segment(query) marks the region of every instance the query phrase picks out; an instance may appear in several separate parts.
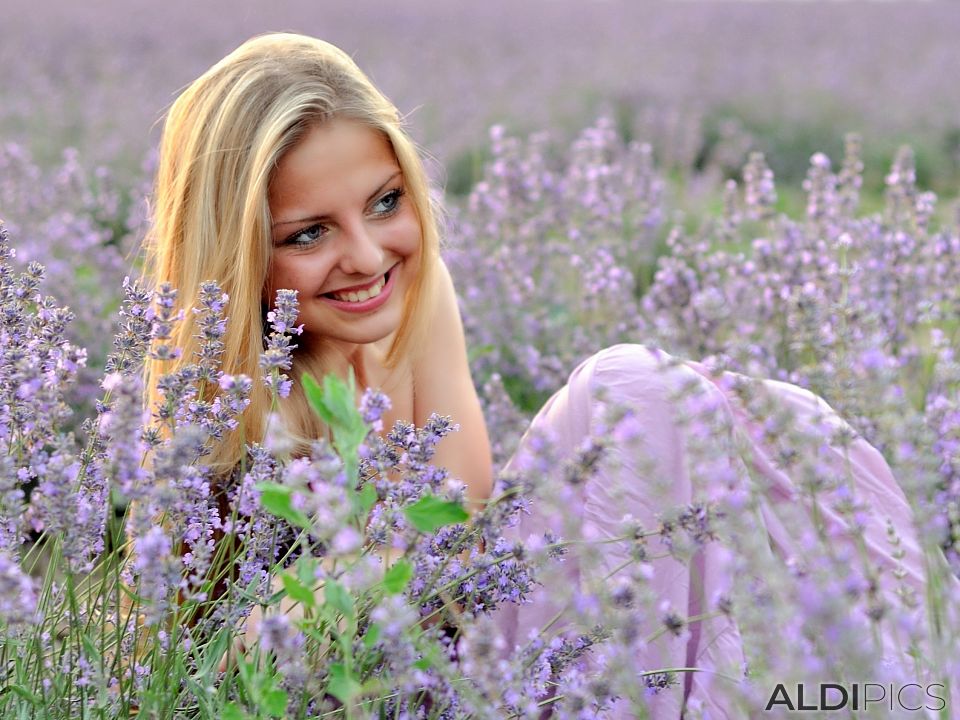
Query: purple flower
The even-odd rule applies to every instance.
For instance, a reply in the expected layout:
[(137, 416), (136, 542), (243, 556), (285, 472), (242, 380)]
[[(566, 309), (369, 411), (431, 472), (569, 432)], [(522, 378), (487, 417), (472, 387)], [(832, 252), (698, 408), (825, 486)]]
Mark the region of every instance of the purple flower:
[(391, 409), (392, 405), (389, 397), (384, 393), (367, 387), (361, 399), (360, 409), (364, 422), (372, 426), (376, 432), (380, 432), (383, 427), (381, 419), (384, 413)]
[(12, 560), (7, 553), (0, 549), (0, 623), (6, 626), (7, 632), (16, 632), (37, 624), (42, 620), (37, 613), (37, 593), (33, 579), (22, 570), (18, 563)]
[(200, 342), (200, 348), (197, 354), (199, 373), (199, 379), (215, 383), (219, 381), (219, 373), (217, 369), (224, 348), (222, 338), (225, 332), (227, 319), (223, 313), (229, 299), (216, 282), (207, 281), (200, 284), (199, 307), (193, 308), (194, 314), (198, 316), (197, 324), (198, 330), (197, 338)]
[[(183, 308), (176, 312), (174, 311), (177, 293), (176, 289), (171, 287), (168, 283), (164, 283), (154, 292), (154, 300), (157, 308), (154, 312), (150, 336), (152, 342), (169, 340), (175, 323), (182, 321), (184, 314)], [(162, 342), (153, 347), (149, 356), (159, 360), (172, 360), (180, 357), (182, 353), (181, 349)]]
[(298, 312), (297, 291), (282, 289), (277, 291), (275, 309), (267, 313), (267, 318), (271, 325), (272, 331), (266, 339), (266, 349), (260, 356), (260, 368), (265, 371), (264, 380), (267, 387), (279, 397), (283, 398), (288, 396), (293, 382), (280, 370), (289, 370), (292, 366), (292, 353), (298, 346), (290, 343), (291, 335), (300, 335), (303, 331), (303, 325), (294, 326)]
[(180, 576), (178, 559), (172, 556), (172, 540), (160, 526), (153, 526), (142, 535), (135, 537), (134, 541), (132, 569), (136, 576), (138, 594), (144, 599), (146, 607), (142, 608), (148, 625), (158, 625), (166, 616), (176, 591)]

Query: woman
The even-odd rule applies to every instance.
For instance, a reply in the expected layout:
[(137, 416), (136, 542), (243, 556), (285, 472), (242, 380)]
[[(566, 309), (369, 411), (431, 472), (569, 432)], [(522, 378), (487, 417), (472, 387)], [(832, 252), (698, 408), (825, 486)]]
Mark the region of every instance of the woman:
[[(170, 110), (164, 130), (155, 195), (155, 221), (149, 235), (147, 273), (151, 280), (176, 286), (184, 308), (197, 299), (202, 281), (215, 278), (230, 298), (230, 318), (222, 356), (224, 373), (244, 373), (255, 380), (250, 408), (244, 417), (247, 437), (262, 437), (270, 398), (260, 379), (259, 359), (265, 314), (276, 288), (298, 288), (305, 331), (294, 359), (294, 374), (356, 371), (359, 387), (382, 387), (394, 405), (384, 420), (387, 428), (398, 418), (423, 423), (431, 411), (454, 415), (463, 426), (437, 457), (468, 484), (470, 498), (477, 501), (489, 495), (492, 475), (488, 440), (467, 364), (465, 345), (451, 280), (439, 257), (439, 237), (424, 171), (413, 144), (402, 130), (396, 108), (370, 84), (348, 56), (327, 43), (290, 35), (269, 35), (252, 40), (209, 70), (181, 95)], [(296, 381), (281, 411), (304, 443), (321, 435), (323, 430)], [(219, 444), (210, 463), (222, 471), (234, 468), (243, 450), (238, 433)], [(177, 368), (168, 361), (149, 361), (146, 370), (148, 403), (158, 401), (157, 377)], [(358, 287), (382, 287), (379, 300), (353, 304), (331, 296)], [(182, 351), (180, 363), (189, 362), (199, 343), (188, 323), (173, 340)]]
[[(461, 429), (440, 443), (434, 460), (464, 482), (474, 510), (491, 494), (493, 475), (487, 431), (469, 371), (463, 330), (451, 277), (440, 256), (436, 214), (421, 161), (394, 108), (341, 50), (321, 41), (291, 34), (272, 34), (251, 39), (190, 85), (172, 106), (163, 133), (147, 274), (155, 285), (166, 282), (178, 288), (182, 307), (195, 306), (202, 281), (216, 279), (230, 298), (222, 358), (224, 373), (251, 376), (254, 390), (243, 419), (245, 438), (262, 438), (270, 404), (258, 364), (266, 312), (277, 288), (298, 290), (303, 331), (293, 360), (293, 390), (280, 409), (302, 450), (325, 430), (311, 411), (299, 383), (300, 374), (356, 373), (359, 387), (380, 387), (393, 402), (383, 426), (400, 419), (422, 425), (432, 411), (451, 416)], [(685, 457), (693, 438), (679, 421), (676, 393), (693, 387), (724, 420), (727, 432), (750, 436), (751, 425), (729, 384), (732, 376), (715, 377), (696, 362), (662, 368), (664, 356), (637, 345), (620, 345), (601, 351), (574, 370), (569, 381), (538, 414), (509, 468), (523, 468), (536, 436), (552, 434), (564, 460), (601, 427), (608, 405), (622, 402), (639, 425), (631, 435), (615, 435), (614, 462), (564, 496), (568, 504), (567, 531), (584, 538), (610, 534), (628, 512), (642, 527), (656, 527), (661, 501), (683, 506), (702, 500), (728, 500), (749, 472), (766, 480), (764, 499), (755, 509), (758, 524), (752, 534), (789, 559), (795, 540), (782, 524), (776, 508), (794, 503), (800, 493), (756, 437), (750, 453), (715, 458), (732, 480), (726, 487), (704, 485)], [(880, 454), (860, 439), (836, 458), (852, 461), (854, 485), (866, 494), (865, 545), (877, 566), (895, 567), (884, 542), (887, 518), (895, 524), (907, 554), (901, 561), (908, 582), (923, 592), (922, 558), (909, 520), (909, 508)], [(644, 646), (634, 658), (637, 672), (656, 667), (739, 667), (744, 654), (735, 623), (722, 614), (686, 633), (665, 636)], [(649, 586), (669, 605), (690, 616), (700, 614), (732, 580), (723, 555), (710, 546), (695, 550), (692, 559), (668, 558), (657, 566)], [(526, 605), (503, 610), (495, 617), (508, 654), (531, 627), (544, 627), (557, 607), (544, 588)], [(661, 694), (650, 702), (657, 717), (678, 717), (684, 707), (709, 707), (721, 718), (729, 712), (699, 673), (687, 673), (680, 692)], [(195, 328), (187, 321), (173, 340), (183, 351), (178, 361), (147, 361), (147, 402), (158, 401), (157, 378), (191, 359), (198, 347)], [(843, 425), (819, 399), (790, 385), (766, 383), (778, 403), (795, 407), (802, 421), (813, 427), (818, 412)], [(573, 585), (616, 565), (629, 551), (610, 550), (594, 565), (582, 564), (575, 553), (564, 566)], [(236, 432), (220, 442), (209, 462), (225, 474), (238, 464), (244, 441)], [(519, 538), (544, 530), (551, 520), (534, 513), (513, 533)], [(828, 512), (824, 522), (842, 536), (844, 517)], [(653, 465), (639, 464), (637, 444)]]

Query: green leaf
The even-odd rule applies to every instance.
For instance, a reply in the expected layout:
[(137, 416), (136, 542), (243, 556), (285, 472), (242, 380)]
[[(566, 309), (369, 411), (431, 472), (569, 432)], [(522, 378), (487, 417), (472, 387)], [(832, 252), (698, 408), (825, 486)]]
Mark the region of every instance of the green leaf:
[(199, 666), (197, 675), (200, 677), (216, 674), (215, 671), (228, 648), (230, 642), (233, 637), (233, 631), (226, 626), (216, 633), (214, 637), (204, 650), (203, 661)]
[(323, 623), (304, 625), (300, 630), (306, 636), (315, 640), (322, 645), (328, 645), (332, 641), (337, 640), (337, 629), (334, 625), (336, 619), (333, 615), (333, 611), (325, 607), (320, 610), (320, 615), (325, 619)]
[(240, 678), (245, 689), (249, 692), (253, 686), (254, 677), (256, 666), (253, 661), (246, 661), (239, 657), (238, 662), (238, 667)]
[(344, 586), (332, 579), (328, 579), (325, 584), (325, 600), (326, 604), (338, 611), (346, 618), (353, 619), (354, 615), (354, 604), (353, 599)]
[(431, 533), (444, 526), (463, 522), (469, 519), (469, 515), (460, 503), (443, 500), (430, 494), (426, 494), (412, 505), (404, 508), (404, 513), (409, 523), (420, 532)]
[(222, 720), (246, 720), (246, 715), (235, 702), (228, 702), (222, 709), (221, 714)]
[(288, 572), (284, 572), (280, 577), (287, 594), (290, 598), (307, 606), (313, 607), (317, 604), (312, 590), (304, 584), (296, 577)]
[(0, 690), (0, 697), (8, 689), (36, 707), (40, 707), (42, 703), (40, 699), (23, 686), (11, 684), (2, 690)]
[(360, 692), (361, 686), (354, 674), (341, 663), (332, 663), (329, 668), (329, 679), (327, 687), (327, 691), (345, 705), (349, 705), (354, 697)]
[(367, 482), (362, 488), (359, 493), (360, 503), (360, 508), (363, 513), (367, 513), (377, 501), (377, 492), (372, 482)]
[(135, 593), (124, 584), (122, 582), (119, 587), (119, 588), (123, 595), (128, 599), (136, 606), (141, 606), (149, 602), (149, 601)]
[(351, 367), (348, 384), (332, 373), (324, 375), (321, 388), (309, 374), (305, 373), (302, 380), (310, 405), (324, 422), (328, 424), (341, 441), (351, 441), (357, 445), (365, 439), (367, 429), (355, 402), (356, 387)]
[(84, 652), (88, 660), (94, 665), (99, 665), (102, 661), (102, 656), (99, 650), (94, 643), (86, 634), (81, 636), (81, 641), (84, 648)]
[(414, 668), (424, 670), (431, 668), (431, 663), (430, 659), (426, 658), (422, 658), (414, 663), (413, 664)]
[(288, 521), (292, 524), (304, 528), (311, 528), (311, 523), (308, 517), (300, 510), (293, 508), (292, 501), (293, 488), (275, 483), (261, 482), (254, 487), (261, 493), (260, 502), (263, 508), (269, 512)]
[(288, 693), (284, 690), (279, 688), (271, 690), (264, 694), (259, 704), (260, 709), (272, 716), (285, 716), (288, 702)]
[(380, 634), (380, 626), (376, 623), (371, 623), (368, 628), (362, 639), (365, 648), (370, 649), (378, 641)]
[(413, 567), (411, 563), (404, 559), (399, 559), (392, 565), (387, 570), (384, 576), (383, 584), (388, 594), (394, 595), (402, 592), (405, 588), (413, 576)]
[(363, 423), (355, 402), (356, 390), (355, 380), (352, 367), (350, 369), (346, 383), (333, 373), (329, 373), (323, 377), (323, 391), (326, 404), (337, 422), (345, 428), (357, 425), (356, 419)]
[(306, 396), (311, 407), (325, 424), (332, 426), (334, 422), (333, 415), (326, 404), (323, 391), (312, 376), (308, 373), (304, 373), (302, 377), (302, 382)]
[(304, 374), (302, 380), (309, 403), (321, 419), (331, 428), (334, 446), (343, 461), (351, 487), (355, 483), (357, 475), (357, 450), (367, 435), (368, 429), (355, 403), (356, 388), (352, 368), (347, 383), (331, 373), (324, 376), (322, 387), (308, 374)]
[[(199, 716), (205, 715), (210, 716), (214, 714), (214, 705), (217, 709), (219, 713), (219, 705), (214, 698), (210, 697), (206, 689), (210, 683), (202, 683), (197, 681), (200, 676), (192, 676), (182, 663), (178, 662), (175, 668), (171, 670), (172, 675), (181, 678), (185, 689), (192, 694), (202, 709)], [(104, 708), (109, 707), (110, 701), (106, 694), (106, 688), (101, 686), (99, 690), (100, 704)]]
[(337, 415), (343, 419), (345, 425), (351, 425), (357, 428), (363, 425), (362, 417), (358, 409), (356, 401), (357, 389), (353, 368), (349, 367), (348, 372), (347, 383), (343, 382), (339, 377), (332, 373), (327, 374), (324, 378), (324, 390), (331, 398), (332, 407)]
[(302, 583), (308, 587), (312, 587), (315, 583), (317, 578), (316, 571), (318, 564), (316, 558), (305, 555), (299, 558), (296, 565), (297, 576)]

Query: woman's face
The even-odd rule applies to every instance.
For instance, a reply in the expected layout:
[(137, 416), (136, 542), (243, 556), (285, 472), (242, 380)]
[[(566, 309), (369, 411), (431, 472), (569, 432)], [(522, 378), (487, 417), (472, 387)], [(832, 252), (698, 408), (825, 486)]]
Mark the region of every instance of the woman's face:
[[(313, 127), (305, 137), (281, 158), (270, 185), (268, 198), (272, 219), (273, 252), (266, 288), (298, 290), (299, 314), (305, 333), (341, 344), (365, 344), (384, 339), (399, 327), (405, 294), (415, 275), (422, 230), (411, 199), (405, 195), (404, 179), (390, 143), (381, 133), (353, 120), (335, 119)], [(274, 297), (263, 298), (272, 305)]]

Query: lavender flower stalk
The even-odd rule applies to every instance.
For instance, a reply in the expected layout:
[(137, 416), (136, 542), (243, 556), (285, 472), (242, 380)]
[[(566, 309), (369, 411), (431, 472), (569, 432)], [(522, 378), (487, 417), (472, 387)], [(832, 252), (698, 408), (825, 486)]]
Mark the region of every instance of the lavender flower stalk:
[(271, 332), (266, 341), (266, 350), (260, 357), (260, 367), (265, 372), (264, 381), (273, 394), (275, 406), (278, 398), (288, 397), (292, 382), (282, 370), (289, 370), (292, 366), (292, 351), (298, 346), (290, 344), (290, 336), (302, 334), (304, 325), (295, 326), (298, 312), (297, 290), (281, 289), (277, 291), (275, 308), (267, 313), (267, 319), (271, 326)]

